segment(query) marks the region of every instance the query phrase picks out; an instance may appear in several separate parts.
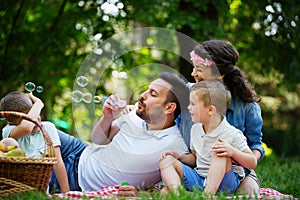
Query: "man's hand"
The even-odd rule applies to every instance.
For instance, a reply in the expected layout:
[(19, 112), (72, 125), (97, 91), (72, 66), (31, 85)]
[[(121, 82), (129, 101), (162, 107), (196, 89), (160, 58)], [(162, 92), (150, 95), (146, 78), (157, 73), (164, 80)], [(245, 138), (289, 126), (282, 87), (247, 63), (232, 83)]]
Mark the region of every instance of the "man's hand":
[(120, 100), (120, 98), (114, 95), (112, 95), (108, 97), (104, 104), (102, 109), (103, 113), (104, 116), (107, 117), (115, 118), (125, 107), (126, 106), (126, 102), (124, 105), (124, 100)]
[(117, 195), (117, 196), (121, 196), (130, 197), (137, 196), (138, 192), (138, 190), (133, 186), (128, 185), (124, 186), (119, 185), (115, 185), (115, 188), (119, 190), (119, 191)]

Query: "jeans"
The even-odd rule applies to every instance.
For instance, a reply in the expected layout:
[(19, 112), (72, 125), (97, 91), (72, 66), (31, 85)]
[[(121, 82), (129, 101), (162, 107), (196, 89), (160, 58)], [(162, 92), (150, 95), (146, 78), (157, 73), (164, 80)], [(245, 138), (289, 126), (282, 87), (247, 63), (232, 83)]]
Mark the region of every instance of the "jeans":
[[(203, 191), (205, 187), (206, 178), (205, 177), (201, 177), (194, 169), (184, 164), (182, 164), (183, 171), (184, 177), (182, 181), (184, 185), (187, 189), (191, 191), (194, 190), (198, 190)], [(237, 189), (240, 184), (240, 180), (237, 174), (233, 172), (233, 168), (227, 173), (225, 174), (219, 186), (218, 191), (218, 192), (222, 192), (227, 194), (234, 193)]]
[[(87, 145), (88, 144), (86, 144), (80, 140), (68, 134), (63, 132), (64, 131), (57, 130), (61, 143), (60, 149), (62, 158), (65, 165), (69, 183), (70, 191), (81, 191), (81, 189), (78, 183), (78, 165), (81, 154)], [(53, 170), (51, 177), (49, 185), (49, 192), (52, 193), (60, 193), (61, 191), (57, 180), (54, 172)]]

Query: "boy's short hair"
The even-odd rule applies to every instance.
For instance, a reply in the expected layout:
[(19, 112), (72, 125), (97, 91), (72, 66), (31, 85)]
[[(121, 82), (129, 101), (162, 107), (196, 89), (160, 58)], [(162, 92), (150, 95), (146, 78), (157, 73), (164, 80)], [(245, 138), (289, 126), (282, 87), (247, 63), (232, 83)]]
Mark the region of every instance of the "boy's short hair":
[(206, 80), (195, 83), (192, 87), (190, 91), (190, 92), (194, 91), (196, 93), (197, 97), (201, 99), (204, 103), (205, 106), (214, 105), (216, 108), (218, 113), (223, 114), (226, 110), (229, 105), (231, 98), (230, 92), (226, 89), (222, 81), (217, 79), (215, 80)]
[[(0, 109), (3, 111), (12, 111), (21, 112), (27, 114), (33, 105), (33, 104), (31, 100), (28, 95), (22, 92), (16, 91), (15, 91), (8, 94), (0, 100)], [(16, 118), (14, 117), (7, 117), (7, 120), (12, 123), (16, 123), (18, 122)]]

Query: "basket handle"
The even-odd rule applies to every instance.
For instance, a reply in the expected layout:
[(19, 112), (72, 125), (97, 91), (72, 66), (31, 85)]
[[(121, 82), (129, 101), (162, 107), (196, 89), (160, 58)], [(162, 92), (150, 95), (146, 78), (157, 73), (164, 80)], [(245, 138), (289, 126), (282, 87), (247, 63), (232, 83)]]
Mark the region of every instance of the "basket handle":
[(0, 117), (3, 118), (12, 117), (16, 117), (20, 119), (24, 119), (32, 122), (39, 127), (42, 132), (43, 136), (45, 140), (44, 157), (46, 157), (46, 145), (48, 148), (48, 157), (55, 157), (55, 153), (52, 141), (50, 137), (49, 136), (41, 123), (37, 120), (32, 118), (25, 114), (20, 112), (10, 111), (0, 111)]

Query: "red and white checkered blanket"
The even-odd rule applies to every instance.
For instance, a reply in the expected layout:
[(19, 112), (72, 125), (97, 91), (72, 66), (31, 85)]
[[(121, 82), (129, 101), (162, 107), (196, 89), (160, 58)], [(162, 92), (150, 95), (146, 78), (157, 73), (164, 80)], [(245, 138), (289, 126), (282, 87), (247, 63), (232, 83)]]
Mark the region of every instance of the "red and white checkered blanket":
[(63, 198), (76, 199), (80, 199), (84, 197), (86, 197), (90, 199), (92, 199), (96, 197), (109, 198), (117, 194), (118, 193), (118, 189), (113, 186), (108, 186), (100, 190), (96, 191), (81, 192), (77, 191), (72, 191), (65, 193), (52, 194), (51, 196), (56, 197)]
[(283, 194), (279, 192), (274, 189), (270, 188), (261, 188), (260, 191), (260, 196), (263, 197), (279, 197), (281, 199), (293, 199), (295, 198), (291, 195), (287, 194)]
[[(113, 186), (109, 186), (97, 191), (80, 192), (76, 191), (72, 191), (65, 193), (53, 194), (50, 196), (55, 197), (70, 199), (80, 199), (84, 197), (87, 198), (92, 199), (96, 197), (106, 198), (110, 198), (118, 194), (118, 189)], [(292, 195), (284, 194), (281, 193), (271, 188), (261, 188), (260, 191), (260, 196), (257, 198), (262, 199), (294, 199)]]

